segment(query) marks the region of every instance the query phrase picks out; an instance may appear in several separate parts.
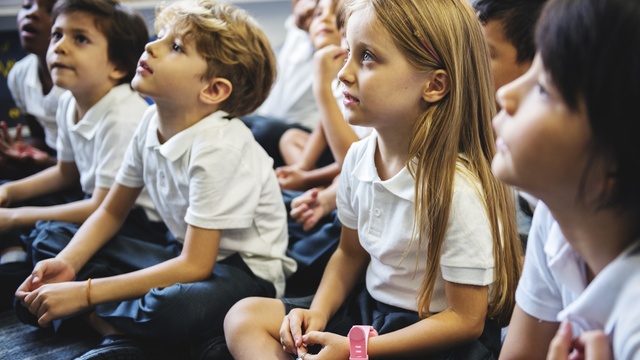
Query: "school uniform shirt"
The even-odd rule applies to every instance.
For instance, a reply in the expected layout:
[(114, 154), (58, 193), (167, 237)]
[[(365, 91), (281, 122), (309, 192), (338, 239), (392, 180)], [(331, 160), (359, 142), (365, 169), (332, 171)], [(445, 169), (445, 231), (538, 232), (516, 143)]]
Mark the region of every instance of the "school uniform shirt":
[[(418, 251), (417, 239), (412, 242), (411, 238), (414, 228), (414, 181), (406, 167), (390, 179), (382, 181), (377, 174), (374, 158), (378, 135), (374, 130), (370, 136), (353, 144), (344, 161), (337, 199), (339, 219), (348, 228), (357, 229), (360, 243), (371, 256), (371, 260), (366, 271), (366, 286), (372, 297), (380, 302), (413, 311), (418, 311), (417, 299), (426, 268), (425, 244), (422, 251)], [(484, 202), (477, 182), (458, 170), (455, 175), (452, 205), (441, 255), (440, 273), (437, 278), (429, 310), (434, 313), (446, 310), (447, 304), (444, 289), (444, 280), (455, 283), (483, 286), (492, 284), (494, 280), (493, 242), (488, 217), (484, 208)]]
[(313, 75), (313, 60), (314, 48), (308, 33), (296, 27), (294, 19), (291, 15), (285, 22), (286, 33), (284, 42), (277, 56), (277, 67), (278, 75), (269, 96), (255, 112), (259, 115), (275, 118), (288, 123), (301, 125), (309, 129), (314, 129), (320, 120), (320, 114), (312, 91)]
[(20, 111), (24, 115), (28, 114), (34, 116), (43, 128), (45, 136), (45, 143), (52, 149), (56, 149), (57, 133), (56, 112), (58, 105), (58, 101), (60, 96), (65, 90), (54, 85), (47, 95), (43, 94), (42, 85), (38, 75), (38, 57), (34, 54), (29, 54), (15, 63), (8, 74), (7, 83), (9, 89), (16, 106)]
[(146, 186), (160, 215), (170, 231), (179, 242), (184, 242), (188, 224), (200, 228), (222, 230), (217, 261), (238, 252), (254, 274), (273, 283), (278, 297), (284, 294), (285, 278), (295, 271), (295, 261), (285, 255), (288, 242), (287, 217), (279, 186), (272, 167), (272, 160), (254, 139), (250, 130), (239, 119), (227, 119), (228, 114), (222, 111), (215, 112), (161, 144), (157, 137), (158, 121), (156, 106), (152, 105), (145, 114), (142, 122), (135, 135), (117, 179), (119, 183), (131, 187)]
[(591, 282), (587, 283), (586, 264), (579, 254), (575, 252), (562, 233), (558, 224), (545, 204), (539, 201), (534, 215), (528, 242), (523, 272), (516, 293), (516, 301), (519, 307), (529, 315), (544, 321), (557, 322), (568, 319), (571, 323), (575, 337), (588, 330), (603, 330), (609, 338), (616, 359), (640, 359), (640, 286), (640, 243), (638, 239), (613, 261), (604, 268)]
[[(91, 196), (96, 188), (109, 189), (113, 184), (129, 144), (142, 117), (149, 105), (137, 92), (133, 91), (128, 83), (114, 87), (86, 112), (82, 119), (77, 119), (76, 103), (75, 99), (70, 91), (66, 91), (60, 96), (57, 120), (59, 131), (57, 142), (57, 156), (59, 162), (74, 162), (78, 169), (80, 176), (80, 181), (83, 192)], [(159, 220), (147, 193), (143, 190), (136, 203), (144, 208), (151, 221)]]

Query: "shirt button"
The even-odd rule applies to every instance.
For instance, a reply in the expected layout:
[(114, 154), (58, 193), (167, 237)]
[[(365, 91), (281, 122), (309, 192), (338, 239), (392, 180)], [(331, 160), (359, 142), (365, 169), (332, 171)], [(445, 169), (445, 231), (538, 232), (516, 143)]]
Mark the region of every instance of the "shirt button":
[(379, 217), (381, 213), (380, 209), (378, 208), (377, 207), (374, 211), (374, 215), (377, 217)]

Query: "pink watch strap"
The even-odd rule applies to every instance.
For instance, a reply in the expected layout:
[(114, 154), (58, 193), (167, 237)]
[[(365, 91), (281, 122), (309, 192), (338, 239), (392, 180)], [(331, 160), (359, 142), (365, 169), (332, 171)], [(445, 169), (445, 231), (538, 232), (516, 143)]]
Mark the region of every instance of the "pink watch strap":
[(367, 351), (367, 345), (369, 337), (378, 335), (376, 330), (372, 326), (360, 325), (354, 325), (349, 332), (348, 336), (350, 348), (350, 360), (363, 359), (369, 359)]

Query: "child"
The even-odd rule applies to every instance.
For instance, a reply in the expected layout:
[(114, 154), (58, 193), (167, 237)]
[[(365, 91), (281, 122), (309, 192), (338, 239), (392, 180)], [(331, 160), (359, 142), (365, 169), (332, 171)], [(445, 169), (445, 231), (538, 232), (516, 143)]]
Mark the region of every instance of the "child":
[[(61, 95), (57, 113), (58, 133), (57, 164), (24, 179), (0, 185), (0, 206), (12, 208), (0, 208), (0, 251), (6, 255), (17, 253), (24, 254), (3, 263), (26, 259), (20, 235), (28, 235), (38, 220), (60, 221), (81, 224), (100, 205), (112, 185), (134, 131), (148, 105), (129, 85), (135, 71), (135, 65), (148, 39), (146, 24), (140, 16), (110, 0), (60, 0), (53, 9), (54, 22), (47, 54), (47, 61), (55, 85), (70, 90)], [(20, 276), (11, 275), (10, 285), (3, 286), (7, 293), (0, 301), (13, 299), (13, 292), (31, 269), (30, 263)], [(137, 203), (153, 214), (151, 202), (148, 196), (142, 196)], [(65, 189), (78, 187), (79, 183), (83, 192), (63, 193)], [(3, 283), (10, 280), (1, 275)]]
[[(309, 310), (290, 309), (309, 306), (309, 299), (246, 299), (233, 306), (225, 320), (225, 333), (228, 346), (235, 359), (255, 358), (255, 348), (260, 349), (261, 358), (287, 359), (291, 353), (306, 359), (347, 359), (350, 355), (350, 342), (345, 336), (353, 324), (370, 324), (381, 335), (368, 339), (368, 357), (377, 358), (488, 358), (499, 351), (500, 325), (511, 315), (512, 295), (519, 273), (519, 244), (515, 224), (513, 197), (510, 190), (492, 177), (489, 162), (495, 150), (490, 120), (495, 108), (488, 55), (479, 24), (467, 0), (421, 1), (357, 0), (350, 5), (347, 29), (349, 57), (339, 74), (344, 90), (345, 117), (350, 124), (371, 126), (374, 130), (371, 135), (351, 147), (343, 165), (338, 196), (338, 211), (343, 227), (339, 246), (329, 262)], [(313, 343), (322, 347), (317, 355), (305, 355)], [(360, 347), (360, 353), (351, 352), (351, 357), (366, 358), (367, 349)], [(351, 339), (351, 346), (365, 345), (354, 334)], [(366, 289), (358, 290), (362, 275), (366, 275)], [(376, 332), (367, 325), (366, 334)]]
[[(296, 274), (289, 279), (287, 285), (287, 295), (303, 295), (315, 292), (329, 257), (334, 251), (339, 241), (341, 225), (337, 217), (336, 204), (337, 175), (349, 147), (366, 128), (350, 125), (345, 122), (340, 105), (343, 95), (336, 75), (346, 60), (346, 50), (340, 46), (344, 35), (344, 7), (342, 1), (328, 0), (320, 0), (318, 4), (309, 29), (310, 35), (317, 49), (314, 58), (314, 77), (313, 88), (316, 101), (321, 114), (320, 122), (311, 133), (297, 129), (289, 129), (280, 140), (280, 150), (286, 161), (292, 165), (275, 169), (281, 188), (308, 190), (304, 192), (288, 190), (283, 191), (284, 202), (290, 208), (289, 233), (289, 255), (297, 261), (298, 267)], [(330, 150), (336, 162), (320, 168), (315, 167), (322, 153)]]
[(3, 144), (0, 148), (0, 163), (5, 162), (0, 167), (2, 174), (2, 178), (14, 180), (30, 175), (44, 168), (55, 164), (55, 152), (57, 135), (56, 112), (59, 97), (64, 90), (53, 84), (46, 62), (46, 55), (50, 37), (52, 24), (51, 13), (55, 0), (25, 0), (17, 15), (18, 34), (22, 48), (29, 54), (19, 61), (15, 63), (8, 74), (7, 85), (12, 95), (13, 99), (29, 129), (30, 141), (26, 142), (22, 140), (21, 134), (23, 125), (18, 123), (16, 139), (8, 135), (6, 123), (1, 122)]
[[(114, 185), (103, 205), (86, 221), (72, 240), (55, 258), (39, 262), (16, 294), (42, 324), (81, 312), (89, 312), (89, 323), (104, 336), (102, 345), (86, 354), (84, 358), (99, 357), (114, 350), (122, 350), (125, 355), (138, 355), (141, 350), (134, 345), (122, 347), (122, 336), (162, 339), (201, 340), (222, 335), (223, 320), (227, 311), (236, 301), (248, 296), (282, 296), (286, 277), (295, 270), (295, 261), (285, 256), (287, 241), (286, 214), (271, 161), (244, 124), (237, 117), (253, 111), (267, 96), (275, 75), (275, 60), (266, 35), (245, 12), (230, 5), (206, 0), (185, 0), (172, 3), (156, 15), (157, 39), (146, 46), (133, 81), (134, 88), (154, 101), (135, 134)], [(162, 219), (177, 241), (155, 246), (147, 243), (132, 250), (131, 239), (121, 237), (111, 240), (143, 187), (147, 188)], [(120, 258), (145, 258), (136, 271), (100, 278), (71, 280), (93, 258), (112, 247), (121, 248)]]
[(640, 95), (640, 2), (625, 0), (551, 0), (544, 9), (536, 29), (536, 42), (539, 52), (529, 72), (499, 91), (498, 98), (503, 109), (494, 120), (498, 150), (491, 166), (496, 177), (529, 193), (539, 199), (532, 223), (523, 271), (516, 294), (517, 303), (500, 358), (544, 358), (561, 320), (569, 320), (575, 337), (592, 330), (605, 331), (616, 359), (637, 359), (640, 355), (640, 309), (637, 305), (640, 286), (640, 230), (637, 219), (640, 214), (640, 145), (636, 139), (640, 129), (637, 119), (637, 100)]
[(308, 33), (312, 15), (318, 0), (292, 0), (292, 13), (285, 22), (286, 34), (284, 41), (278, 52), (278, 77), (269, 96), (261, 106), (253, 113), (240, 118), (251, 130), (254, 136), (260, 144), (274, 160), (274, 167), (279, 167), (285, 164), (279, 150), (279, 141), (284, 132), (292, 128), (302, 129), (308, 132), (317, 125), (320, 115), (312, 91), (313, 75), (313, 56), (315, 49)]
[[(305, 190), (318, 186), (327, 187), (339, 173), (342, 161), (350, 145), (358, 139), (358, 133), (345, 122), (338, 101), (342, 101), (342, 94), (336, 74), (346, 59), (346, 50), (341, 47), (344, 21), (341, 1), (320, 0), (310, 26), (309, 33), (316, 49), (314, 56), (313, 90), (316, 102), (321, 115), (319, 123), (311, 133), (298, 129), (291, 129), (284, 133), (279, 144), (280, 151), (287, 165), (276, 169), (281, 188), (291, 190)], [(327, 166), (315, 167), (324, 151), (330, 151), (336, 160)]]
[[(494, 83), (496, 91), (504, 85), (514, 80), (526, 72), (530, 67), (536, 52), (535, 48), (534, 37), (535, 24), (546, 0), (476, 0), (473, 4), (483, 28), (483, 33), (489, 47), (489, 51), (493, 73)], [(525, 249), (536, 199), (519, 190), (517, 198), (518, 204), (517, 222), (523, 250)]]

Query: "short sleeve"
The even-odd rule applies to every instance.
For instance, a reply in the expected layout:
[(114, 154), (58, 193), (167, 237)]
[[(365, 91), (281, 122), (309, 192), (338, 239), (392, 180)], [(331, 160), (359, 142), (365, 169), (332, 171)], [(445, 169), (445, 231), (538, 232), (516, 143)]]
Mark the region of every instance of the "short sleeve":
[(557, 322), (557, 314), (564, 309), (561, 291), (555, 279), (548, 266), (547, 256), (544, 250), (551, 229), (555, 221), (544, 204), (539, 202), (535, 211), (528, 240), (523, 270), (516, 292), (516, 302), (523, 311), (536, 318), (546, 321)]
[(353, 178), (352, 174), (357, 158), (357, 152), (352, 144), (345, 157), (341, 171), (336, 201), (338, 212), (338, 216), (341, 223), (348, 228), (353, 229), (357, 229), (358, 221), (358, 217), (351, 200), (352, 188), (352, 182)]

